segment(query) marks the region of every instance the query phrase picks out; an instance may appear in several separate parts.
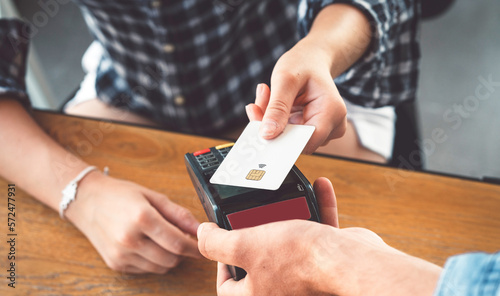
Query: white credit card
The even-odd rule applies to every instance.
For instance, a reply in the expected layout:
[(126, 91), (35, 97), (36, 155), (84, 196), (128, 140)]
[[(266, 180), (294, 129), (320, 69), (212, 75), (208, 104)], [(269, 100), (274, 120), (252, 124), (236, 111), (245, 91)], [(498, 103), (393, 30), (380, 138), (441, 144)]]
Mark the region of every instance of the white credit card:
[(272, 190), (277, 190), (281, 185), (315, 130), (315, 126), (298, 125), (288, 124), (281, 135), (274, 139), (270, 140), (265, 140), (259, 136), (260, 121), (253, 121), (249, 123), (210, 180), (211, 184), (216, 184)]

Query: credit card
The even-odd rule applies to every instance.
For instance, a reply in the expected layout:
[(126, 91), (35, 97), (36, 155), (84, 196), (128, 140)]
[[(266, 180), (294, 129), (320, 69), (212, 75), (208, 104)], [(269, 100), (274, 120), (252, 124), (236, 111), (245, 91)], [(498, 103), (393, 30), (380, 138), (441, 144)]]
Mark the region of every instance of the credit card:
[(247, 126), (230, 151), (210, 180), (212, 184), (226, 185), (271, 190), (277, 190), (281, 185), (315, 130), (314, 126), (288, 124), (281, 135), (271, 140), (266, 140), (259, 136), (260, 121), (251, 121)]

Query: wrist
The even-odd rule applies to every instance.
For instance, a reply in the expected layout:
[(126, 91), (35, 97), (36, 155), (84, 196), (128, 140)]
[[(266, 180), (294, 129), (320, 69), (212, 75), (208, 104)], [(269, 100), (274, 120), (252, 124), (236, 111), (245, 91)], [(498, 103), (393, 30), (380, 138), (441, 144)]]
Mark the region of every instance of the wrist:
[(419, 258), (409, 255), (387, 245), (386, 248), (366, 253), (369, 257), (367, 256), (358, 264), (364, 268), (358, 271), (360, 275), (357, 282), (358, 288), (357, 295), (385, 295), (389, 296), (404, 295), (427, 296), (432, 296), (441, 272), (441, 268), (431, 263)]
[(315, 41), (316, 45), (320, 47), (331, 56), (330, 70), (332, 77), (336, 77), (351, 67), (367, 50), (372, 38), (372, 32), (369, 20), (359, 8), (349, 4), (337, 3), (326, 6), (322, 9), (315, 18), (307, 37)]
[(316, 280), (311, 285), (315, 287), (317, 291), (328, 294), (341, 295), (345, 295), (340, 293), (339, 294), (339, 287), (336, 283), (340, 281), (341, 283), (345, 280), (341, 279), (349, 274), (343, 271), (348, 262), (343, 261), (344, 256), (338, 256), (337, 252), (341, 249), (338, 245), (342, 243), (341, 232), (338, 228), (335, 228), (324, 225), (325, 228), (323, 232), (324, 236), (318, 238), (314, 243), (312, 248), (314, 256), (314, 270), (319, 272), (314, 278), (309, 276), (310, 280)]
[(65, 218), (81, 229), (80, 223), (85, 220), (86, 217), (90, 217), (92, 214), (88, 206), (92, 204), (92, 198), (98, 193), (98, 189), (106, 176), (98, 170), (93, 170), (86, 175), (78, 184), (76, 195), (74, 201), (69, 204), (64, 214)]
[(405, 295), (428, 296), (432, 296), (435, 290), (442, 271), (442, 268), (434, 264), (419, 258), (403, 253), (402, 254), (401, 266), (400, 269), (394, 268), (394, 272), (393, 277), (397, 280), (393, 280), (390, 284), (398, 288), (400, 288), (387, 295)]
[(315, 35), (309, 34), (299, 41), (294, 47), (294, 48), (306, 53), (308, 61), (315, 64), (313, 66), (321, 68), (332, 76), (332, 78), (337, 77), (333, 76), (332, 69), (334, 67), (336, 58), (335, 55), (335, 51), (333, 51), (325, 44), (324, 40), (322, 40)]

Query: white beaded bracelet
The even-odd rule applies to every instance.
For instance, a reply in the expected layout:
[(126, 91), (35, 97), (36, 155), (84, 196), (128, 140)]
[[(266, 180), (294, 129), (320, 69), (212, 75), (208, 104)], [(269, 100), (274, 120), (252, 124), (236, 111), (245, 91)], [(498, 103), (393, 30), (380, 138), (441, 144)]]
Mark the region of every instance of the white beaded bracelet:
[(76, 177), (76, 178), (69, 182), (69, 183), (62, 191), (62, 197), (59, 208), (59, 212), (61, 219), (64, 219), (64, 213), (67, 208), (71, 202), (75, 199), (77, 191), (78, 183), (79, 182), (89, 173), (98, 169), (94, 166), (90, 166), (86, 168)]

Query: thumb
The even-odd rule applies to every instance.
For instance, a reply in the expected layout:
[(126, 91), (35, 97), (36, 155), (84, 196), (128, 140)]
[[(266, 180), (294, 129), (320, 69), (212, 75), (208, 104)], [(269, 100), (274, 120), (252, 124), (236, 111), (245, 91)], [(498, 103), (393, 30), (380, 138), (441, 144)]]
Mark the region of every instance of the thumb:
[(245, 253), (247, 244), (244, 237), (241, 237), (241, 231), (229, 231), (218, 227), (215, 223), (206, 222), (199, 225), (197, 232), (198, 244), (198, 248), (201, 254), (208, 259), (221, 262), (229, 265), (233, 265), (242, 267), (245, 262), (243, 257), (237, 254)]
[(320, 213), (321, 223), (329, 225), (339, 228), (338, 215), (338, 211), (335, 193), (332, 185), (329, 179), (322, 177), (317, 179), (314, 183), (313, 187), (317, 198)]
[(196, 235), (198, 227), (200, 224), (189, 210), (173, 202), (163, 194), (154, 191), (146, 188), (144, 188), (144, 192), (146, 197), (153, 206), (169, 221), (175, 225), (180, 229), (185, 232), (191, 235)]
[(273, 139), (282, 133), (288, 121), (293, 104), (300, 89), (300, 84), (297, 77), (289, 74), (276, 74), (274, 72), (271, 81), (271, 93), (268, 105), (265, 111), (260, 129), (260, 136), (266, 139)]

